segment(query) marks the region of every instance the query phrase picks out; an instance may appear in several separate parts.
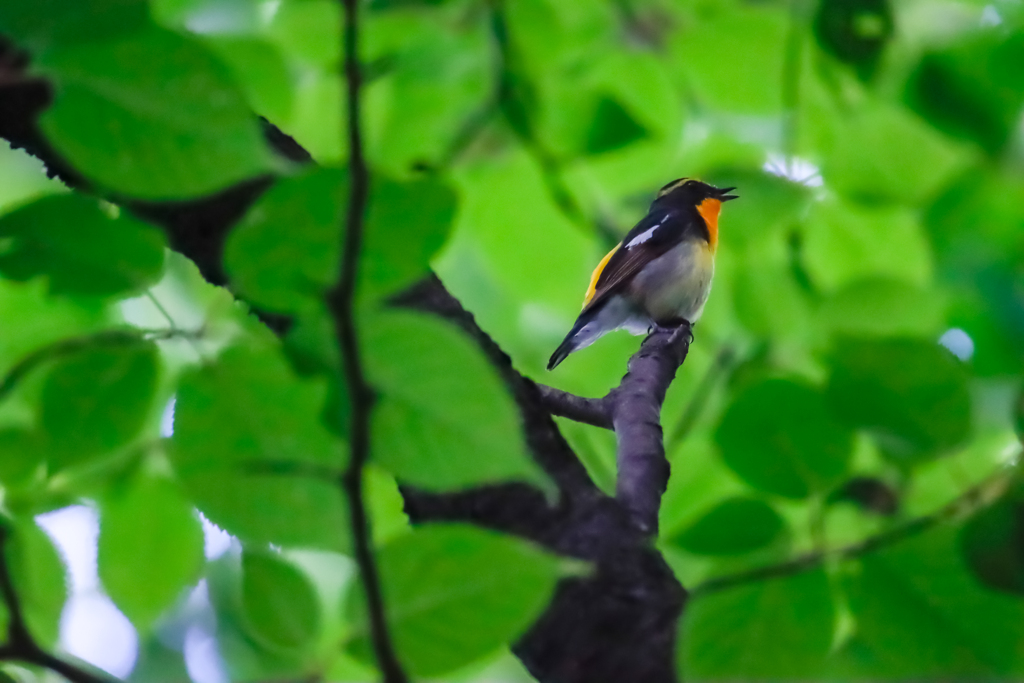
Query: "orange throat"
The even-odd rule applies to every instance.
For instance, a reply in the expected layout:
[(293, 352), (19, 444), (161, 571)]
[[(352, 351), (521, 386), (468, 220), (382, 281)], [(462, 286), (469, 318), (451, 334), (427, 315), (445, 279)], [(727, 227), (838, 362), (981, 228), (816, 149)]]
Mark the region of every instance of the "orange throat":
[(697, 207), (698, 212), (706, 223), (708, 229), (709, 239), (709, 245), (712, 253), (716, 252), (718, 241), (718, 219), (721, 208), (721, 201), (713, 198), (706, 198)]

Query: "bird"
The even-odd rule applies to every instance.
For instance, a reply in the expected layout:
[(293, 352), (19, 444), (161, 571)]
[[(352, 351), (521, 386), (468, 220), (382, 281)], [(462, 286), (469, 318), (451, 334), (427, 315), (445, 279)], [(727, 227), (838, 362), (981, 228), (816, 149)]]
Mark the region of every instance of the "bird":
[(625, 329), (635, 335), (647, 334), (654, 327), (673, 327), (686, 323), (692, 325), (700, 318), (711, 289), (718, 238), (718, 219), (722, 203), (739, 197), (731, 193), (736, 187), (718, 188), (696, 179), (680, 178), (665, 185), (659, 190), (648, 212), (600, 262), (594, 270), (584, 299), (582, 311), (571, 329), (549, 359), (547, 369), (552, 370), (572, 353), (588, 346), (605, 334), (617, 329)]

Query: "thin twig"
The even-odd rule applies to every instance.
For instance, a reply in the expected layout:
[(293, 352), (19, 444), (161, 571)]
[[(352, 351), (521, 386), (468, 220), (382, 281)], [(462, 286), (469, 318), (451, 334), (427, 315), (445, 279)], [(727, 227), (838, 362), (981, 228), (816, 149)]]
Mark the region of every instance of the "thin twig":
[(568, 418), (575, 421), (607, 429), (612, 429), (612, 418), (610, 404), (607, 398), (586, 398), (542, 384), (537, 384), (545, 408), (554, 415)]
[(8, 370), (0, 382), (0, 401), (4, 400), (20, 381), (43, 362), (72, 354), (90, 347), (100, 345), (118, 346), (146, 340), (181, 338), (199, 338), (203, 331), (165, 330), (151, 330), (136, 328), (106, 329), (93, 334), (56, 341), (32, 352), (24, 357)]
[(349, 156), (350, 189), (342, 239), (344, 245), (339, 282), (327, 295), (329, 306), (333, 313), (351, 407), (350, 442), (350, 462), (341, 480), (349, 505), (355, 556), (367, 601), (372, 641), (377, 662), (386, 683), (404, 683), (408, 680), (396, 656), (387, 627), (380, 581), (371, 545), (371, 534), (363, 497), (363, 471), (370, 454), (370, 420), (375, 397), (363, 370), (354, 313), (354, 301), (369, 189), (369, 172), (363, 153), (360, 114), (360, 97), (361, 77), (358, 53), (358, 0), (341, 0), (343, 15), (344, 78), (347, 96), (346, 128)]
[(8, 613), (7, 642), (0, 647), (0, 661), (18, 661), (47, 668), (61, 675), (73, 683), (108, 683), (109, 679), (94, 674), (43, 650), (34, 639), (29, 631), (21, 603), (15, 589), (6, 554), (10, 531), (6, 526), (0, 524), (0, 592)]
[(990, 504), (1004, 492), (1017, 473), (1017, 468), (1007, 467), (1000, 470), (933, 513), (910, 520), (884, 532), (852, 544), (805, 554), (782, 563), (759, 567), (707, 580), (690, 590), (691, 597), (735, 587), (758, 581), (789, 576), (815, 568), (830, 560), (844, 560), (853, 559), (904, 540), (933, 528), (943, 522), (962, 517)]

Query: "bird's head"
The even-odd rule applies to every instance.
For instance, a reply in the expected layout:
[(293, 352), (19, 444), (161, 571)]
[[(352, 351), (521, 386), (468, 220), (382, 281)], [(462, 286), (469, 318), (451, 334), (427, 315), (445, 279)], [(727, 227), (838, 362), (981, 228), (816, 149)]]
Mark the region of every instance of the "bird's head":
[(699, 207), (704, 201), (710, 199), (725, 202), (739, 197), (730, 193), (737, 188), (731, 187), (720, 189), (696, 179), (683, 178), (672, 181), (660, 189), (655, 200), (656, 203), (663, 204)]

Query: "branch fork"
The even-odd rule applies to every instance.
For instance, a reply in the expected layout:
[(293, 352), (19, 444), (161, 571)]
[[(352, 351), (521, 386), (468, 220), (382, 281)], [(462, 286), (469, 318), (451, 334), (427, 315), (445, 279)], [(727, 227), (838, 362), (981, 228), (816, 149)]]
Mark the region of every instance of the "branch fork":
[(613, 430), (616, 434), (618, 475), (615, 497), (630, 513), (642, 532), (652, 536), (656, 534), (660, 501), (668, 482), (669, 464), (666, 458), (660, 417), (661, 409), (668, 388), (687, 355), (692, 337), (692, 326), (685, 321), (676, 327), (655, 327), (628, 363), (628, 370), (619, 385), (602, 398), (587, 398), (538, 384), (544, 406), (553, 414), (595, 426)]

